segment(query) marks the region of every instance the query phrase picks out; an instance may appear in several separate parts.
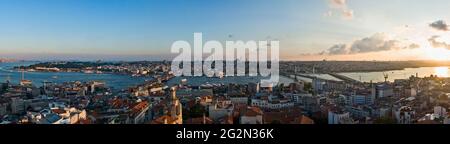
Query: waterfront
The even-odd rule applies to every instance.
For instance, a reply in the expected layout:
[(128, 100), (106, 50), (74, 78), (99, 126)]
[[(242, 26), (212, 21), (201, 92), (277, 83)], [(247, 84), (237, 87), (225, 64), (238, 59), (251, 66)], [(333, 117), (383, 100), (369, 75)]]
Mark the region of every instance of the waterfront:
[[(115, 89), (125, 89), (129, 87), (134, 86), (141, 84), (147, 80), (151, 80), (151, 77), (133, 77), (128, 75), (116, 74), (88, 74), (76, 72), (24, 72), (25, 79), (32, 80), (35, 85), (41, 86), (44, 81), (59, 83), (74, 81), (88, 82), (89, 81), (104, 81), (109, 86)], [(225, 77), (222, 79), (217, 78), (199, 77), (175, 77), (167, 82), (168, 85), (175, 85), (180, 83), (182, 79), (187, 79), (189, 85), (216, 84), (227, 84), (232, 83), (239, 84), (258, 83), (263, 77)], [(13, 70), (14, 66), (26, 66), (31, 65), (37, 62), (12, 62), (10, 63), (0, 63), (0, 81), (4, 81), (9, 80), (13, 83), (17, 83), (21, 80), (22, 72)], [(280, 83), (288, 84), (293, 82), (293, 80), (286, 77), (280, 76)]]
[[(41, 86), (44, 81), (59, 83), (74, 81), (88, 82), (89, 81), (101, 81), (106, 82), (106, 85), (111, 87), (115, 89), (125, 89), (129, 87), (129, 86), (133, 86), (142, 83), (147, 79), (151, 79), (152, 78), (136, 77), (132, 77), (127, 75), (107, 74), (89, 74), (73, 72), (25, 72), (24, 75), (25, 79), (30, 80), (37, 86)], [(0, 63), (0, 81), (3, 82), (9, 79), (13, 83), (19, 83), (23, 74), (19, 71), (12, 70), (13, 67), (18, 66), (25, 66), (30, 65), (36, 62), (12, 62), (10, 63)]]
[[(153, 79), (150, 77), (133, 77), (128, 75), (116, 74), (89, 74), (74, 72), (25, 72), (25, 79), (32, 80), (35, 85), (41, 86), (44, 81), (59, 83), (74, 81), (81, 81), (83, 82), (96, 80), (106, 82), (107, 85), (115, 89), (123, 89), (143, 83), (146, 80)], [(419, 68), (407, 68), (403, 70), (398, 70), (379, 72), (359, 72), (339, 73), (339, 74), (358, 80), (365, 82), (380, 82), (384, 81), (384, 74), (389, 74), (388, 81), (393, 81), (396, 79), (405, 79), (417, 73), (418, 77), (423, 77), (432, 75), (436, 75), (440, 77), (450, 77), (449, 71), (449, 67), (421, 67)], [(222, 79), (217, 78), (197, 77), (176, 77), (168, 81), (167, 85), (172, 85), (179, 84), (182, 79), (187, 79), (189, 85), (216, 84), (225, 84), (234, 83), (238, 84), (257, 83), (263, 78), (259, 77), (226, 77)], [(0, 81), (4, 81), (9, 80), (14, 83), (18, 83), (20, 80), (22, 75), (20, 71), (13, 70), (12, 68), (16, 66), (26, 66), (37, 63), (35, 62), (11, 62), (7, 63), (0, 63)], [(293, 82), (293, 77), (289, 78), (282, 76), (280, 78), (280, 83), (288, 84)], [(337, 78), (324, 74), (316, 74), (315, 76), (326, 79), (334, 80)], [(309, 82), (312, 80), (306, 78), (298, 77), (298, 79)]]
[(439, 77), (450, 77), (449, 68), (450, 67), (422, 67), (418, 68), (407, 68), (403, 70), (398, 70), (379, 72), (360, 72), (342, 73), (338, 73), (340, 74), (360, 81), (367, 82), (373, 81), (374, 82), (382, 82), (384, 81), (384, 77), (383, 73), (388, 75), (388, 81), (393, 81), (396, 79), (405, 79), (417, 74), (420, 77), (428, 77), (431, 75), (436, 75)]
[[(238, 84), (258, 83), (263, 79), (267, 79), (269, 78), (257, 77), (225, 77), (222, 79), (218, 78), (198, 77), (176, 77), (168, 81), (168, 85), (173, 85), (178, 84), (182, 81), (180, 80), (186, 79), (188, 85), (193, 85), (198, 86), (204, 84), (231, 84), (229, 83)], [(287, 85), (294, 82), (294, 80), (293, 79), (282, 76), (281, 75), (279, 81), (285, 85)]]

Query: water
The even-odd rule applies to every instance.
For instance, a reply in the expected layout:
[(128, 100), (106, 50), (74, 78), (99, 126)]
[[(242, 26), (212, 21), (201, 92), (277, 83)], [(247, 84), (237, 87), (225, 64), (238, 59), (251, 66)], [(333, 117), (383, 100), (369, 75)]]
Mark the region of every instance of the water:
[[(191, 85), (198, 86), (204, 84), (228, 84), (232, 83), (237, 84), (259, 83), (260, 83), (262, 79), (266, 79), (268, 78), (258, 77), (225, 77), (222, 79), (218, 78), (198, 77), (175, 77), (167, 82), (168, 86), (178, 84), (180, 83), (182, 79), (186, 79), (188, 84)], [(285, 85), (287, 85), (294, 82), (294, 80), (293, 79), (282, 76), (280, 76), (280, 83), (282, 83)]]
[(417, 72), (419, 77), (423, 77), (427, 76), (428, 77), (431, 75), (436, 75), (439, 77), (450, 77), (449, 67), (422, 67), (420, 68), (407, 68), (403, 70), (399, 70), (380, 72), (362, 72), (342, 73), (339, 74), (352, 78), (356, 80), (360, 80), (364, 82), (370, 82), (371, 80), (374, 82), (382, 82), (384, 81), (384, 77), (383, 73), (388, 75), (388, 79), (387, 80), (392, 82), (396, 79), (406, 79), (413, 75), (415, 76)]
[[(49, 82), (60, 83), (72, 81), (77, 81), (86, 82), (95, 80), (100, 81), (106, 82), (106, 85), (115, 89), (123, 89), (140, 84), (152, 78), (132, 77), (127, 75), (109, 74), (89, 74), (73, 72), (25, 72), (25, 79), (32, 81), (34, 85), (38, 86), (42, 86), (42, 82), (47, 81)], [(256, 83), (260, 82), (263, 77), (226, 77), (223, 79), (203, 77), (176, 77), (167, 82), (168, 86), (169, 85), (179, 84), (182, 79), (188, 79), (188, 84), (193, 85), (198, 85), (210, 83), (211, 84), (227, 84), (231, 83), (242, 84), (247, 84), (251, 82)], [(15, 62), (13, 63), (0, 63), (0, 82), (4, 82), (8, 79), (15, 84), (20, 82), (22, 73), (19, 71), (12, 70), (13, 67), (18, 66), (26, 66), (37, 63), (35, 62)], [(287, 84), (294, 82), (292, 79), (285, 77), (280, 76), (280, 82)]]
[[(72, 81), (80, 81), (82, 82), (95, 81), (93, 80), (106, 82), (106, 85), (115, 89), (125, 89), (131, 86), (137, 85), (144, 82), (145, 80), (151, 78), (133, 77), (127, 75), (107, 74), (90, 74), (71, 72), (25, 72), (25, 79), (32, 81), (34, 85), (38, 86), (42, 86), (42, 82), (47, 81), (49, 82), (60, 83)], [(34, 62), (15, 62), (11, 63), (0, 63), (0, 82), (4, 82), (8, 79), (13, 83), (19, 83), (23, 74), (19, 71), (12, 70), (13, 67), (18, 66), (26, 66), (36, 63)]]
[[(68, 73), (60, 72), (56, 73), (52, 72), (25, 72), (25, 79), (32, 80), (36, 86), (41, 86), (44, 81), (60, 83), (71, 81), (80, 81), (84, 82), (96, 80), (106, 82), (107, 85), (115, 89), (123, 89), (140, 84), (152, 78), (132, 77), (127, 75), (107, 74), (94, 74), (74, 73), (72, 72)], [(440, 77), (450, 77), (450, 72), (449, 67), (423, 67), (419, 68), (407, 68), (403, 70), (399, 70), (380, 72), (362, 72), (340, 73), (340, 74), (357, 80), (361, 80), (365, 82), (384, 82), (384, 74), (388, 74), (388, 81), (393, 81), (396, 79), (406, 79), (417, 73), (419, 77), (423, 77), (432, 75), (436, 75)], [(175, 77), (168, 82), (169, 85), (179, 84), (181, 80), (186, 78), (188, 80), (188, 84), (192, 85), (211, 84), (225, 84), (234, 83), (239, 84), (258, 83), (263, 77), (225, 77), (224, 79), (201, 77)], [(0, 82), (4, 82), (8, 79), (14, 83), (19, 83), (21, 76), (21, 72), (12, 70), (13, 67), (18, 66), (26, 66), (37, 63), (35, 62), (14, 62), (12, 63), (0, 63)], [(280, 83), (288, 84), (294, 82), (291, 78), (280, 76)]]

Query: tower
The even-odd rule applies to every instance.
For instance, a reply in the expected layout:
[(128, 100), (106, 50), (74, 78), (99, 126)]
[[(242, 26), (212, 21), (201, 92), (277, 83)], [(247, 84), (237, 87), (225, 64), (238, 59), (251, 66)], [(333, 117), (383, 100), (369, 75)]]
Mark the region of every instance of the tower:
[(294, 77), (295, 77), (295, 81), (298, 81), (297, 74), (297, 70), (298, 72), (297, 66), (295, 66)]
[(315, 65), (313, 65), (312, 72), (312, 74), (315, 74)]
[(182, 106), (179, 100), (176, 95), (176, 87), (172, 87), (170, 90), (170, 97), (169, 101), (170, 111), (169, 109), (170, 114), (167, 114), (172, 118), (170, 119), (174, 120), (174, 124), (182, 124)]

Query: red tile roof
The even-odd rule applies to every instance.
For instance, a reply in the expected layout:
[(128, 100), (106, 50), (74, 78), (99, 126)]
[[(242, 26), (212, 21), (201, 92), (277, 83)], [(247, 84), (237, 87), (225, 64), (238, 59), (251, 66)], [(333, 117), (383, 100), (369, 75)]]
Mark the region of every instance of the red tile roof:
[(192, 118), (185, 121), (184, 124), (213, 124), (213, 120), (212, 120), (208, 117), (200, 117), (196, 118)]

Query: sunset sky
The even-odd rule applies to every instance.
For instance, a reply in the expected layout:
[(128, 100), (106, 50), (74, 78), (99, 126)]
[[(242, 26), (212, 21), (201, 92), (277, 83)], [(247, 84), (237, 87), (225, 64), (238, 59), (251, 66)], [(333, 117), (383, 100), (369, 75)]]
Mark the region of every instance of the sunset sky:
[(218, 40), (223, 42), (227, 40), (280, 40), (280, 57), (285, 60), (398, 60), (450, 60), (450, 35), (449, 31), (450, 17), (449, 11), (450, 1), (446, 0), (221, 0), (76, 0), (0, 0), (0, 57), (24, 59), (169, 59), (169, 53), (171, 44), (178, 40), (192, 41), (194, 32), (202, 32), (204, 40)]

